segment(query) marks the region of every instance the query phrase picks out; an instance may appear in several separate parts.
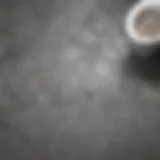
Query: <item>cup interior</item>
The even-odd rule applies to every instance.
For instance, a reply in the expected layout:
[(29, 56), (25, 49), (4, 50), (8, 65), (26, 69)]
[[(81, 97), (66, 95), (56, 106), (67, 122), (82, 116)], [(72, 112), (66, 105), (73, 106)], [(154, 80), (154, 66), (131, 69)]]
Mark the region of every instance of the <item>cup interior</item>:
[(137, 14), (135, 18), (133, 23), (135, 31), (139, 36), (146, 38), (152, 38), (150, 39), (157, 37), (159, 37), (160, 35), (160, 6), (159, 8), (157, 7), (148, 7), (143, 9), (142, 9), (140, 13)]

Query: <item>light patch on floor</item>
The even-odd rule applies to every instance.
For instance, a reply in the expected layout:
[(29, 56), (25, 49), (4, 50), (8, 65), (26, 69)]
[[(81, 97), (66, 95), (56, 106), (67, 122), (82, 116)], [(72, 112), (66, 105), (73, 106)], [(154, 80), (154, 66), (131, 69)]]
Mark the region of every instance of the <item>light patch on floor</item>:
[(106, 62), (102, 60), (98, 61), (95, 65), (95, 73), (101, 78), (105, 78), (110, 75), (110, 69)]
[(79, 76), (75, 74), (74, 74), (70, 76), (69, 81), (69, 85), (71, 89), (74, 89), (79, 86), (80, 82), (79, 80)]
[(39, 87), (38, 80), (34, 78), (31, 78), (29, 82), (30, 88), (33, 90), (38, 90)]
[(104, 48), (103, 53), (103, 54), (106, 59), (107, 61), (108, 59), (108, 62), (113, 60), (118, 57), (117, 56), (117, 55), (114, 49)]
[(81, 62), (79, 62), (77, 66), (77, 69), (79, 73), (83, 73), (87, 71), (89, 67), (89, 64), (87, 62), (83, 61)]
[(96, 91), (94, 90), (98, 89), (98, 87), (99, 87), (101, 83), (101, 79), (97, 76), (96, 76), (94, 72), (90, 72), (92, 73), (88, 74), (87, 78), (86, 76), (86, 80), (85, 84), (86, 88), (92, 91)]
[(46, 94), (41, 94), (38, 98), (38, 102), (41, 104), (46, 105), (50, 103), (51, 97), (50, 95)]
[(73, 46), (71, 47), (70, 47), (64, 50), (62, 55), (64, 60), (65, 61), (69, 62), (73, 62), (77, 60), (81, 57), (81, 52), (83, 51), (78, 48)]
[(82, 32), (82, 38), (83, 42), (84, 42), (89, 45), (96, 43), (98, 41), (97, 37), (90, 32), (86, 30), (85, 30), (83, 31)]
[(103, 26), (101, 22), (96, 22), (98, 23), (94, 23), (96, 24), (94, 25), (96, 30), (101, 33), (102, 32), (104, 27)]

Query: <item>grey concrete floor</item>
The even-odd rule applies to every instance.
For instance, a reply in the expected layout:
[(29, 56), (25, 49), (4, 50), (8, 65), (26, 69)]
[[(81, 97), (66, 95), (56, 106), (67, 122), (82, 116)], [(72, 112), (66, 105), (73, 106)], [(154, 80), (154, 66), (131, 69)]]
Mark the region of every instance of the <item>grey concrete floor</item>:
[(112, 160), (155, 160), (160, 158), (159, 119), (160, 105), (158, 83), (158, 58), (144, 57), (138, 56), (137, 52), (129, 43), (123, 29), (124, 16), (129, 9), (136, 1), (132, 0), (66, 0), (56, 0), (24, 1), (12, 0), (10, 5), (4, 3), (1, 11), (6, 23), (1, 22), (2, 30), (6, 29), (2, 36), (2, 40), (0, 64), (0, 159), (3, 160)]

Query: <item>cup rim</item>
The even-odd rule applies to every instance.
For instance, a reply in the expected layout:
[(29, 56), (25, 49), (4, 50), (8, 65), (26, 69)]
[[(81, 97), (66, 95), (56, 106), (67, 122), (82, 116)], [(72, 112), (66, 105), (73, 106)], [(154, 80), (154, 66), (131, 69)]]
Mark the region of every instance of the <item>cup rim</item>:
[(145, 10), (146, 9), (156, 7), (156, 8), (159, 7), (160, 9), (160, 2), (159, 2), (156, 0), (150, 1), (152, 0), (143, 0), (143, 1), (136, 3), (130, 10), (127, 14), (125, 20), (125, 31), (126, 31), (128, 36), (137, 43), (138, 43), (142, 44), (147, 45), (151, 44), (156, 43), (159, 41), (160, 41), (160, 35), (152, 37), (153, 38), (143, 37), (141, 36), (137, 34), (137, 33), (134, 26), (134, 21), (138, 14), (139, 14)]

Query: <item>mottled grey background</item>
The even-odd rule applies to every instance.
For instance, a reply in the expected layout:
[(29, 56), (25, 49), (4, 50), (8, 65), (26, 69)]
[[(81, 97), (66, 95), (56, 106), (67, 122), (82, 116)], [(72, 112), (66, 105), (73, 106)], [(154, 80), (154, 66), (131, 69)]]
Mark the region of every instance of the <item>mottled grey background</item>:
[(2, 0), (0, 3), (0, 112), (0, 159), (3, 160), (156, 160), (160, 159), (160, 129), (159, 116), (160, 112), (159, 85), (159, 63), (160, 59), (156, 51), (154, 56), (139, 56), (144, 50), (139, 51), (132, 46), (124, 32), (123, 25), (125, 14), (136, 1), (134, 0), (22, 0)]

